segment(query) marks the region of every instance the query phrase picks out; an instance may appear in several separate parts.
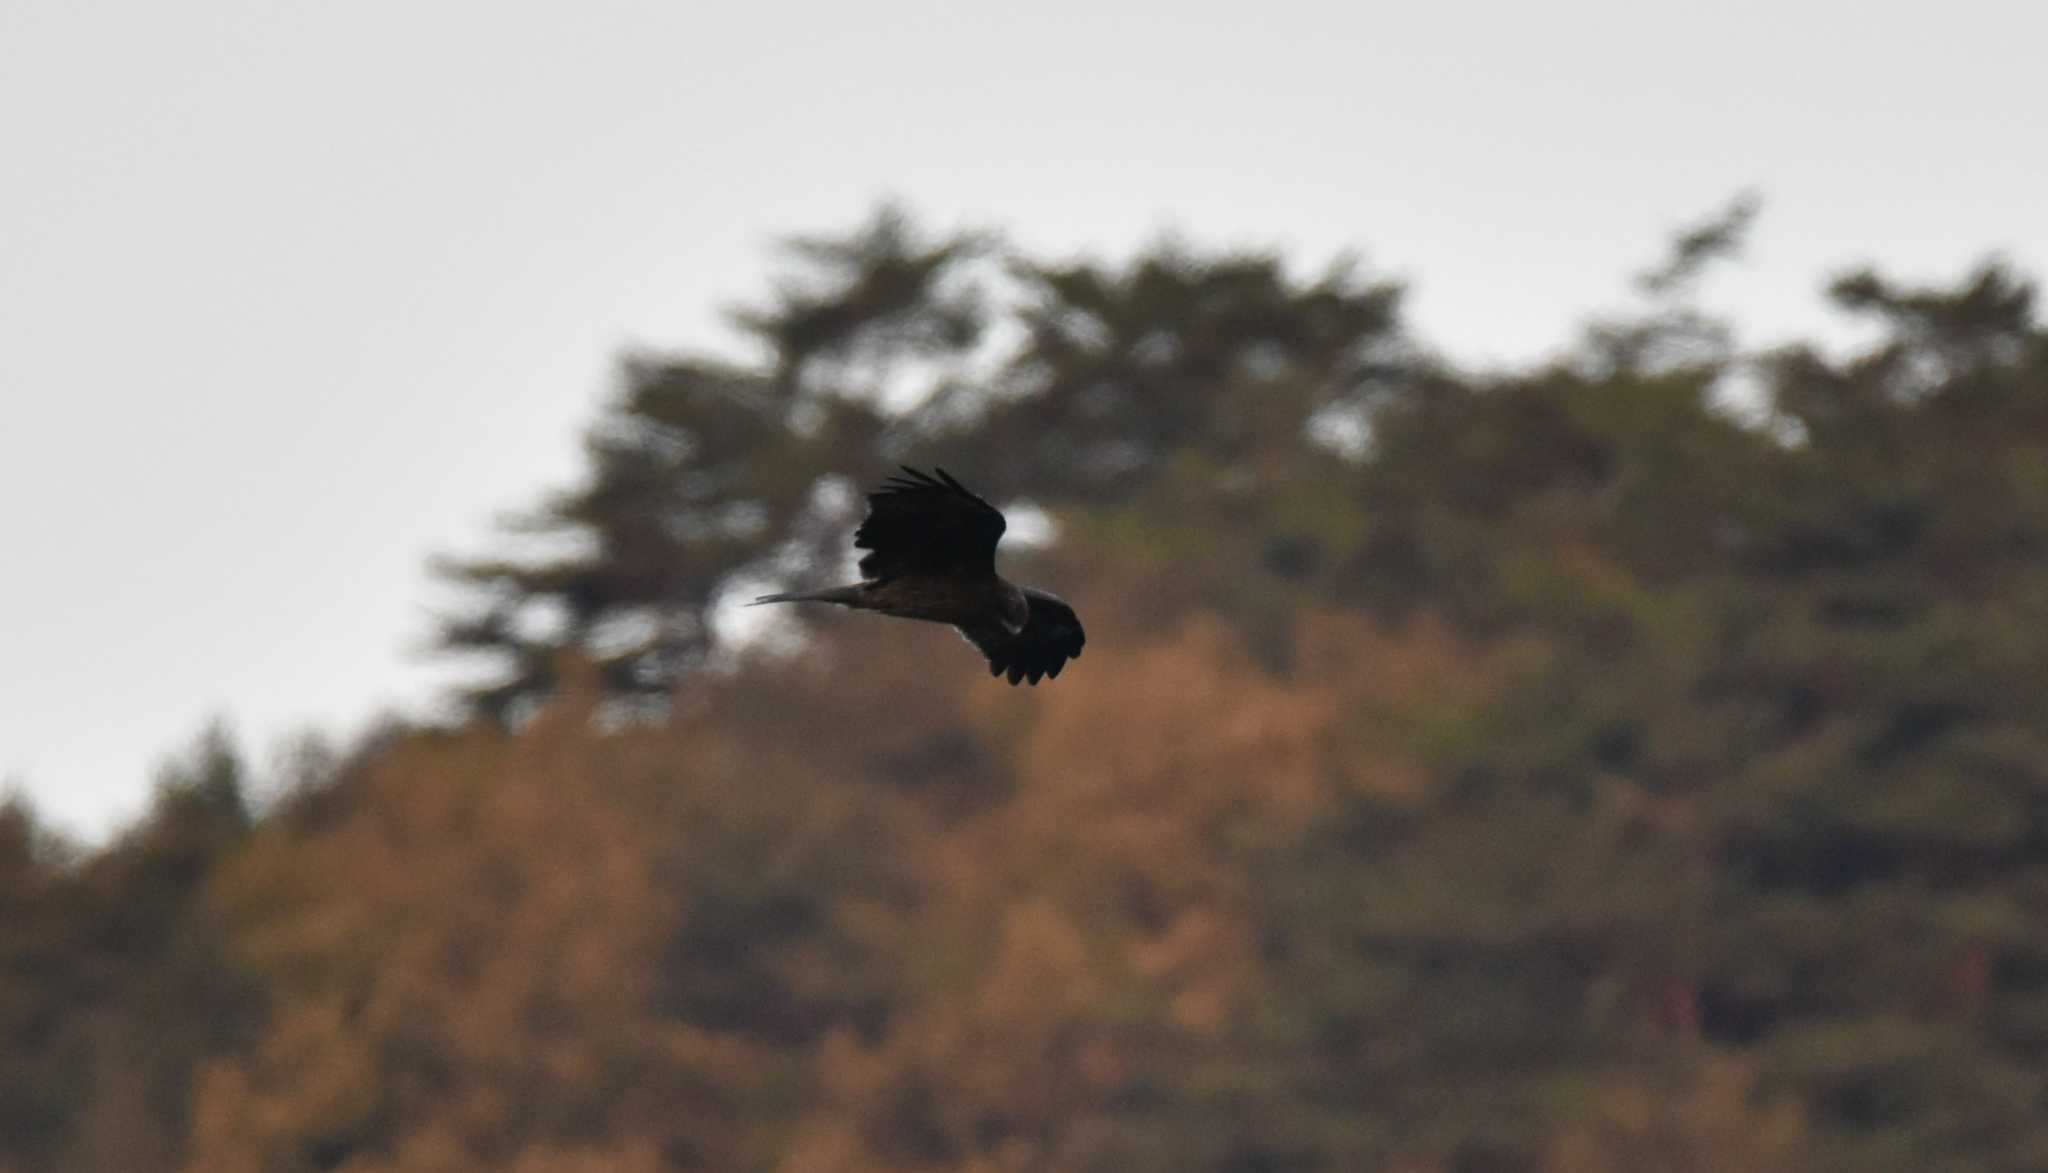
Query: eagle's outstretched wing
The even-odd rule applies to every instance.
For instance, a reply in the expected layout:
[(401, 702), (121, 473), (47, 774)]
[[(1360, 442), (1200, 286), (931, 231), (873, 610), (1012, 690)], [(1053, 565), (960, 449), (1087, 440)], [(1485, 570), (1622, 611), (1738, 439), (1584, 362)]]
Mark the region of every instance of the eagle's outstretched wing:
[(1072, 607), (1054, 595), (1028, 588), (1023, 591), (1030, 605), (1029, 617), (1022, 630), (1013, 635), (998, 628), (961, 628), (962, 633), (982, 651), (989, 660), (992, 675), (1006, 675), (1012, 686), (1025, 679), (1034, 685), (1043, 677), (1057, 677), (1068, 660), (1080, 657), (1085, 641), (1084, 629)]
[(1007, 526), (1000, 511), (962, 486), (941, 468), (933, 476), (904, 466), (902, 475), (890, 478), (868, 496), (869, 514), (855, 534), (855, 547), (871, 551), (858, 562), (861, 574), (868, 579), (886, 579), (912, 575), (975, 577), (993, 576), (994, 551)]

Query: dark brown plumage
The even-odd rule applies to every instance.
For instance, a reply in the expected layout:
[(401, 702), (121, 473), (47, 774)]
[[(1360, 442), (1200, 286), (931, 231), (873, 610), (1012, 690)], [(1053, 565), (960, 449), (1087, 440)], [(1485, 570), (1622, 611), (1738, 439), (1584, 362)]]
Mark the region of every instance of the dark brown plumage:
[(753, 602), (823, 602), (896, 616), (953, 625), (988, 658), (992, 675), (1005, 675), (1011, 684), (1057, 676), (1068, 660), (1080, 656), (1086, 637), (1074, 609), (1054, 595), (1009, 583), (994, 572), (994, 553), (1007, 526), (1001, 512), (939, 468), (934, 476), (906, 467), (868, 496), (869, 514), (855, 533), (855, 547), (868, 551), (858, 562), (863, 582), (819, 591), (763, 595)]

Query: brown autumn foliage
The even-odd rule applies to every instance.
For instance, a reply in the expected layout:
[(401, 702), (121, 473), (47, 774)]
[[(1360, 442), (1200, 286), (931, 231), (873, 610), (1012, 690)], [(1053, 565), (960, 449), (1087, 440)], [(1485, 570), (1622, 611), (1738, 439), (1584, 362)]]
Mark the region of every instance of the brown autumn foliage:
[[(482, 605), (448, 622), (446, 644), (499, 657), (460, 725), (387, 728), (343, 755), (308, 752), (268, 801), (219, 733), (167, 770), (150, 816), (97, 851), (53, 842), (19, 803), (0, 804), (0, 1173), (394, 1173), (1196, 1171), (1219, 1173), (1603, 1173), (1608, 1170), (2036, 1170), (2048, 1166), (2048, 703), (2048, 344), (2027, 283), (1993, 264), (1949, 290), (1845, 278), (1834, 296), (1880, 328), (1870, 348), (1837, 360), (1803, 347), (1747, 357), (1682, 301), (1597, 329), (1567, 362), (1483, 377), (1428, 360), (1400, 332), (1398, 288), (1342, 268), (1304, 281), (1273, 257), (1154, 251), (1121, 266), (1008, 259), (1008, 300), (975, 283), (987, 242), (928, 241), (887, 215), (860, 238), (804, 244), (829, 280), (791, 283), (749, 323), (772, 362), (640, 359), (591, 439), (592, 475), (538, 520), (586, 539), (544, 556), (456, 564)], [(734, 588), (761, 576), (824, 576), (838, 563), (859, 480), (907, 451), (940, 451), (1056, 519), (1056, 545), (1006, 553), (1004, 569), (1072, 598), (1089, 626), (1088, 654), (1038, 689), (1007, 688), (946, 630), (833, 613), (789, 616), (795, 651), (733, 655), (714, 621)], [(930, 394), (907, 414), (880, 411), (869, 383), (906, 372)], [(995, 305), (1023, 341), (992, 375), (976, 348)], [(1763, 383), (1748, 422), (1717, 401), (1736, 371)], [(1685, 287), (1700, 251), (1682, 247), (1657, 296)], [(1693, 241), (1725, 246), (1742, 209)]]
[[(1369, 788), (1412, 803), (1425, 775), (1404, 728), (1419, 708), (1475, 701), (1485, 688), (1484, 659), (1427, 620), (1392, 633), (1335, 612), (1304, 623), (1302, 669), (1288, 680), (1263, 675), (1224, 626), (1197, 614), (1165, 636), (1127, 634), (1110, 605), (1096, 621), (1095, 649), (1055, 688), (1019, 692), (926, 665), (963, 652), (946, 632), (848, 621), (805, 655), (694, 688), (667, 726), (605, 731), (589, 719), (593, 698), (570, 691), (516, 734), (481, 729), (408, 738), (302, 809), (273, 818), (220, 874), (211, 898), (236, 964), (259, 976), (277, 1007), (258, 1042), (199, 1073), (188, 1171), (397, 1171), (709, 1168), (842, 1169), (1107, 1167), (1127, 1145), (1113, 1107), (1138, 1082), (1173, 1078), (1174, 1056), (1230, 1036), (1263, 980), (1243, 859), (1262, 842), (1288, 833), (1336, 788)], [(842, 659), (867, 666), (849, 682)]]

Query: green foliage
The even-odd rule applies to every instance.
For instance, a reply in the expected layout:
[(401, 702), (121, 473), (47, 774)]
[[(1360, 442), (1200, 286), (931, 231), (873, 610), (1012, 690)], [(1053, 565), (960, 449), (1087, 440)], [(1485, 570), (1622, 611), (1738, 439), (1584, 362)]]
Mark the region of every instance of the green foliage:
[[(1398, 288), (1339, 265), (1311, 281), (1295, 278), (1275, 255), (1199, 255), (1163, 244), (1121, 267), (1088, 260), (1051, 265), (1007, 253), (994, 237), (971, 233), (929, 242), (900, 211), (885, 209), (847, 237), (797, 237), (787, 249), (794, 268), (769, 303), (736, 318), (767, 354), (751, 367), (693, 357), (637, 358), (625, 364), (623, 393), (586, 437), (590, 469), (584, 485), (557, 496), (518, 528), (550, 547), (541, 554), (445, 564), (444, 572), (469, 589), (472, 603), (441, 627), (445, 647), (492, 654), (500, 671), (468, 695), (478, 713), (515, 723), (554, 687), (555, 649), (573, 645), (600, 664), (611, 696), (655, 703), (719, 646), (713, 611), (726, 590), (743, 576), (828, 577), (838, 573), (859, 487), (900, 459), (938, 460), (973, 469), (975, 486), (1002, 501), (1025, 496), (1044, 506), (1130, 504), (1156, 519), (1162, 510), (1199, 507), (1205, 536), (1225, 521), (1248, 557), (1285, 569), (1318, 559), (1325, 540), (1295, 525), (1267, 526), (1277, 508), (1345, 469), (1339, 457), (1313, 442), (1316, 425), (1358, 416), (1416, 365), (1397, 327)], [(1327, 532), (1343, 524), (1325, 512), (1309, 524)]]
[[(791, 273), (737, 323), (762, 350), (754, 363), (639, 356), (589, 437), (586, 479), (536, 509), (500, 557), (445, 567), (470, 593), (443, 642), (498, 658), (461, 729), (388, 729), (346, 754), (309, 753), (294, 785), (259, 813), (248, 768), (217, 729), (165, 771), (150, 815), (96, 853), (54, 843), (18, 803), (0, 807), (0, 1169), (388, 1173), (449, 1170), (1398, 1170), (2037, 1169), (2048, 1166), (2048, 699), (2048, 347), (2027, 281), (1997, 263), (1931, 289), (1853, 273), (1832, 294), (1877, 333), (1847, 356), (1798, 346), (1747, 356), (1692, 298), (1706, 266), (1736, 251), (1755, 206), (1742, 200), (1679, 236), (1635, 315), (1600, 322), (1559, 362), (1480, 376), (1420, 352), (1401, 327), (1399, 289), (1342, 265), (1302, 278), (1278, 257), (1158, 245), (1122, 262), (1031, 258), (982, 233), (932, 237), (891, 209), (846, 236), (793, 241)], [(1037, 691), (989, 687), (947, 632), (819, 615), (797, 656), (739, 653), (720, 642), (719, 602), (756, 581), (840, 574), (860, 485), (905, 458), (950, 463), (997, 498), (1045, 507), (1058, 541), (1005, 556), (1077, 601), (1092, 633), (1086, 660)]]
[(246, 1043), (261, 1007), (261, 994), (222, 960), (216, 927), (202, 910), (203, 894), (217, 868), (240, 848), (250, 827), (241, 760), (223, 726), (214, 725), (161, 773), (156, 802), (144, 819), (112, 845), (77, 859), (53, 846), (18, 803), (0, 809), (0, 1055), (0, 1167), (31, 1169), (174, 1168), (184, 1147), (194, 1069), (209, 1056)]

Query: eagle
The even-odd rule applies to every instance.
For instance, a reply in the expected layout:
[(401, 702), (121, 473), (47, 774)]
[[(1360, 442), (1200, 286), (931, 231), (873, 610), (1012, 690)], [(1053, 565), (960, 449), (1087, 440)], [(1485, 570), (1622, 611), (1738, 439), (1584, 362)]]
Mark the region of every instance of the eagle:
[(952, 625), (988, 659), (991, 676), (1006, 676), (1011, 685), (1058, 676), (1068, 660), (1080, 657), (1086, 639), (1073, 607), (1050, 593), (1013, 584), (995, 573), (994, 554), (1007, 525), (1002, 513), (939, 467), (931, 475), (903, 465), (901, 475), (893, 475), (868, 495), (868, 514), (853, 536), (856, 548), (868, 551), (858, 562), (863, 582), (815, 591), (762, 595), (749, 604), (817, 602)]

